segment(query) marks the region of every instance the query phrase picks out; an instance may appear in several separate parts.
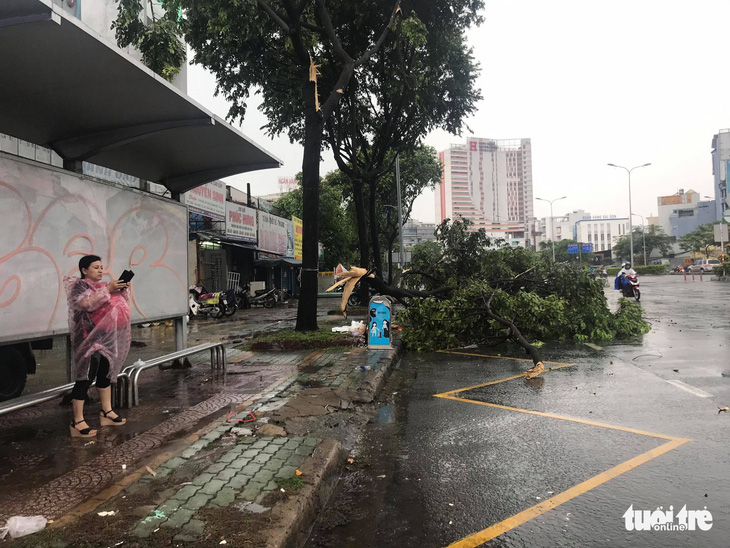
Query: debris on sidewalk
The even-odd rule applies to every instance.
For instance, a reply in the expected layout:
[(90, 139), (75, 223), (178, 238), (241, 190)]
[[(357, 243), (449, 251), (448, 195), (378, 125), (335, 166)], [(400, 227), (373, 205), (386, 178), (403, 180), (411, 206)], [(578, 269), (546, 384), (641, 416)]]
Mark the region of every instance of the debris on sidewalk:
[(246, 501), (236, 505), (236, 507), (242, 511), (244, 511), (256, 514), (261, 514), (271, 509), (269, 508), (253, 502)]
[(286, 436), (286, 432), (284, 428), (271, 424), (263, 424), (257, 429), (256, 434), (260, 436), (266, 436), (279, 437)]
[(724, 406), (726, 407), (719, 407), (718, 405), (718, 414), (724, 412), (730, 412), (730, 407)]
[(333, 327), (331, 330), (332, 332), (343, 333), (348, 333), (355, 337), (362, 336), (366, 334), (367, 330), (367, 326), (361, 321), (352, 321), (350, 326)]
[(97, 515), (101, 517), (113, 516), (117, 514), (117, 511), (101, 511), (103, 512), (98, 512)]
[(248, 415), (253, 418), (247, 419), (231, 419), (233, 412), (234, 411), (230, 411), (225, 421), (226, 422), (244, 422), (242, 423), (251, 422), (257, 420), (256, 416), (251, 412), (248, 412)]
[(156, 477), (157, 475), (155, 471), (153, 470), (148, 466), (146, 466), (146, 469), (152, 476)]
[(13, 516), (8, 519), (4, 527), (0, 527), (0, 539), (4, 539), (7, 534), (12, 538), (18, 538), (38, 532), (44, 529), (47, 523), (47, 519), (43, 516), (37, 515), (35, 516)]

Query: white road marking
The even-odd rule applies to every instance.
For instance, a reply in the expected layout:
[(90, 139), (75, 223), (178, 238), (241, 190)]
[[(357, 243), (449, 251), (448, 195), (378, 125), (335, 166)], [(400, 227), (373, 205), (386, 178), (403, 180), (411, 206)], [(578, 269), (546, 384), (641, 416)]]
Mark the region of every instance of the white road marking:
[(705, 398), (709, 398), (714, 397), (714, 395), (695, 387), (683, 382), (679, 380), (667, 380), (668, 383), (673, 385), (681, 389), (699, 397)]

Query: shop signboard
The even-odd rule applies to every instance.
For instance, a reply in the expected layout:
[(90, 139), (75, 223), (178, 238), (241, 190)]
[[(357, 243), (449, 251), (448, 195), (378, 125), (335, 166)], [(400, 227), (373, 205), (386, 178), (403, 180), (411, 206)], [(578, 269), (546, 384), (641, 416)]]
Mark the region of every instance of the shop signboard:
[(226, 185), (221, 181), (214, 181), (204, 185), (194, 188), (184, 194), (185, 197), (184, 202), (192, 212), (201, 214), (217, 220), (225, 220), (226, 214)]
[(293, 216), (292, 220), (294, 227), (294, 259), (298, 260), (302, 260), (303, 256), (302, 250), (303, 234), (303, 221), (298, 218)]
[(259, 250), (284, 256), (287, 250), (287, 240), (288, 236), (287, 225), (292, 222), (283, 218), (266, 213), (262, 211), (258, 211), (258, 246)]
[(294, 258), (294, 225), (292, 221), (287, 221), (287, 244), (286, 251), (284, 256), (288, 258)]
[(226, 212), (225, 233), (227, 237), (247, 242), (255, 243), (257, 240), (257, 221), (256, 210), (233, 202), (225, 202)]

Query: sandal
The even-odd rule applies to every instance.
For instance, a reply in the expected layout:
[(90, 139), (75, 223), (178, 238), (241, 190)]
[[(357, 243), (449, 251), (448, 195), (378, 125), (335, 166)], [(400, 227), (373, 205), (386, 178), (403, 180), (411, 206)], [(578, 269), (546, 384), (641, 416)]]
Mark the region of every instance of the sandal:
[(115, 412), (111, 409), (108, 411), (100, 410), (100, 422), (101, 426), (120, 426), (126, 424), (126, 419), (121, 417), (117, 415), (114, 419), (107, 416), (109, 414)]
[(89, 427), (80, 430), (75, 427), (79, 424), (85, 423), (85, 419), (78, 421), (72, 421), (70, 425), (70, 433), (71, 437), (75, 437), (88, 438), (97, 436), (97, 431), (93, 430)]

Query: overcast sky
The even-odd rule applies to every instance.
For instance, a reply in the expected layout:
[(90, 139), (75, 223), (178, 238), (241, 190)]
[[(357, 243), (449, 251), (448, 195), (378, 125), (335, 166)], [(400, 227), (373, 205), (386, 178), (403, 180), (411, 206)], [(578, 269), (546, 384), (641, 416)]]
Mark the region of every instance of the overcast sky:
[[(553, 206), (556, 215), (581, 208), (593, 214), (628, 215), (627, 173), (607, 166), (608, 162), (631, 167), (649, 162), (653, 165), (632, 172), (633, 211), (644, 216), (657, 213), (656, 196), (674, 194), (680, 187), (714, 197), (711, 157), (711, 138), (719, 129), (730, 127), (730, 66), (726, 63), (730, 9), (729, 0), (616, 0), (609, 2), (578, 0), (486, 0), (485, 23), (469, 37), (482, 70), (478, 83), (484, 97), (468, 125), (475, 136), (499, 139), (532, 138), (534, 196), (549, 199), (567, 195)], [(279, 176), (291, 176), (301, 170), (302, 149), (285, 138), (271, 140), (259, 130), (266, 120), (252, 107), (241, 131), (285, 162), (282, 169), (260, 171), (228, 179), (228, 183), (243, 189), (250, 181), (254, 196), (275, 192)], [(222, 99), (214, 97), (214, 78), (198, 67), (190, 67), (188, 94), (217, 114), (225, 116), (228, 107)], [(413, 217), (425, 222), (434, 221), (433, 193), (428, 192), (419, 198)], [(460, 138), (440, 131), (428, 136), (425, 142), (440, 150), (465, 139), (466, 131)], [(534, 209), (538, 217), (549, 215), (549, 205), (536, 200)], [(330, 153), (325, 151), (322, 174), (336, 167)]]

